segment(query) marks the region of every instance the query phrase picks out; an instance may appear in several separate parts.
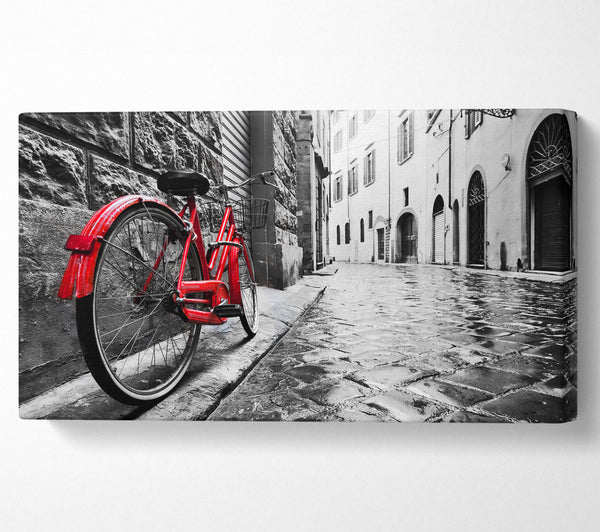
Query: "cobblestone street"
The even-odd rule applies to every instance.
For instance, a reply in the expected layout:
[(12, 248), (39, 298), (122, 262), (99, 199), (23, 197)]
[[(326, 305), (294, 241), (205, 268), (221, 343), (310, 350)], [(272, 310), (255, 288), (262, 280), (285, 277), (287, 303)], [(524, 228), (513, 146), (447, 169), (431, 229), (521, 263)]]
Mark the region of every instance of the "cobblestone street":
[(510, 421), (555, 422), (571, 419), (576, 414), (575, 331), (575, 280), (562, 283), (541, 282), (469, 270), (427, 266), (377, 265), (336, 263), (337, 271), (320, 301), (306, 312), (290, 331), (231, 394), (223, 401), (210, 418), (216, 420), (306, 420), (502, 422)]

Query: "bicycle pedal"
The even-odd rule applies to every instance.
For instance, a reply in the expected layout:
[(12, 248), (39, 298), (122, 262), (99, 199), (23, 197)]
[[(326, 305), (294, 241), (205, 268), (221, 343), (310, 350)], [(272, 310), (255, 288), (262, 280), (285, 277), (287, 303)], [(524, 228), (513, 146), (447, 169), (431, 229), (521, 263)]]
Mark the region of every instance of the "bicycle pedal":
[(235, 304), (222, 304), (217, 306), (212, 310), (213, 314), (220, 318), (238, 317), (242, 314), (242, 309), (241, 305)]

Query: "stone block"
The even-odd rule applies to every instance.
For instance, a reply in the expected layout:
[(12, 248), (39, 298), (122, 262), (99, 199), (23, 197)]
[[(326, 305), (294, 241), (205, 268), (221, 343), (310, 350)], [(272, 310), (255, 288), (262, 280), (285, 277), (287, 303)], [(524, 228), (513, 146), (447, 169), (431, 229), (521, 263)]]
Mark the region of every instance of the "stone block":
[(272, 112), (274, 126), (276, 126), (282, 132), (285, 126), (284, 125), (284, 111), (279, 111), (277, 110)]
[(199, 170), (205, 174), (212, 182), (214, 184), (221, 184), (223, 181), (223, 167), (222, 156), (212, 151), (200, 143), (198, 155), (199, 159)]
[(49, 201), (58, 205), (80, 207), (86, 207), (85, 160), (84, 152), (80, 149), (23, 126), (19, 127), (19, 192), (21, 198)]
[(75, 139), (94, 145), (122, 158), (129, 159), (129, 113), (109, 112), (85, 112), (83, 113), (30, 113), (21, 115), (22, 119), (26, 121), (34, 120), (41, 123)]
[(199, 150), (200, 142), (198, 138), (192, 134), (183, 126), (177, 124), (175, 127), (175, 134), (174, 138), (176, 158), (175, 159), (175, 168), (193, 169), (196, 170), (199, 168), (198, 163)]
[(135, 140), (134, 145), (134, 161), (139, 165), (158, 172), (174, 167), (176, 155), (175, 137), (176, 123), (165, 113), (149, 112), (134, 113)]
[(297, 246), (278, 243), (254, 242), (252, 251), (257, 280), (260, 285), (265, 285), (274, 288), (283, 289), (294, 284), (301, 277), (302, 263), (302, 248)]
[(221, 149), (222, 138), (221, 127), (221, 118), (219, 112), (190, 112), (190, 126), (200, 137), (203, 141), (220, 151)]
[(177, 121), (183, 124), (183, 125), (187, 125), (188, 123), (188, 113), (184, 111), (173, 111), (168, 113)]
[(134, 171), (128, 168), (112, 162), (93, 154), (90, 159), (90, 172), (91, 176), (90, 187), (90, 208), (97, 209), (115, 199), (121, 196), (129, 194), (142, 194), (154, 197), (160, 195), (154, 179)]
[(296, 232), (297, 228), (297, 220), (296, 215), (292, 213), (285, 207), (276, 200), (272, 202), (274, 221), (275, 226), (288, 232)]
[(75, 322), (75, 301), (58, 299), (57, 292), (70, 254), (63, 249), (68, 234), (79, 233), (92, 214), (89, 210), (68, 208), (37, 201), (19, 200), (19, 352), (20, 400), (25, 400), (84, 371), (85, 365), (81, 357)]
[(291, 172), (287, 165), (286, 165), (282, 155), (275, 151), (273, 155), (273, 164), (274, 170), (279, 178), (286, 188), (292, 188), (294, 180)]

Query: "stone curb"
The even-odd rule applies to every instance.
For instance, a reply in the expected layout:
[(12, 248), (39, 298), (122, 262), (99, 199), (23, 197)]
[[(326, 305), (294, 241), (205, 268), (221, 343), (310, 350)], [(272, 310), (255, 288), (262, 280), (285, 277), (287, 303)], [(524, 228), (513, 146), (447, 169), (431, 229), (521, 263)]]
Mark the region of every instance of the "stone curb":
[(19, 415), (23, 419), (123, 419), (178, 420), (194, 420), (205, 419), (218, 405), (245, 377), (252, 369), (278, 342), (289, 330), (295, 321), (320, 298), (327, 286), (327, 276), (309, 276), (283, 291), (259, 286), (260, 318), (259, 333), (248, 342), (239, 320), (235, 319), (220, 327), (205, 327), (192, 364), (183, 380), (171, 395), (150, 409), (120, 404), (100, 390), (91, 375), (87, 373), (19, 405)]

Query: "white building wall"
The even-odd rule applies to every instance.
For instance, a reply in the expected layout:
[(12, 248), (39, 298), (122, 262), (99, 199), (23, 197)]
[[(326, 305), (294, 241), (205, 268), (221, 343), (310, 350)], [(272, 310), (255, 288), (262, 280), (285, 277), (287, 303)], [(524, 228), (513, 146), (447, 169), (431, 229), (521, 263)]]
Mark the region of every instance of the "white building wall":
[[(341, 129), (343, 137), (342, 148), (336, 152), (332, 149), (332, 190), (336, 174), (342, 174), (343, 194), (341, 201), (332, 202), (330, 233), (331, 254), (336, 260), (366, 262), (377, 259), (377, 229), (385, 227), (388, 218), (391, 224), (390, 247), (390, 262), (397, 262), (400, 258), (398, 221), (406, 212), (415, 215), (417, 226), (417, 258), (419, 263), (431, 263), (433, 259), (433, 205), (439, 194), (444, 201), (444, 255), (446, 264), (454, 263), (454, 202), (458, 203), (459, 265), (469, 264), (468, 207), (468, 190), (471, 177), (478, 170), (483, 176), (486, 194), (484, 255), (486, 268), (501, 269), (503, 260), (507, 269), (516, 270), (518, 258), (530, 269), (530, 227), (528, 220), (527, 150), (535, 130), (546, 117), (561, 110), (518, 110), (512, 118), (498, 118), (484, 114), (482, 123), (472, 133), (469, 138), (465, 138), (465, 111), (455, 109), (440, 111), (434, 122), (428, 126), (427, 110), (378, 111), (366, 124), (363, 119), (364, 111), (343, 111), (337, 123), (331, 122), (331, 139)], [(401, 164), (398, 160), (398, 127), (411, 111), (414, 117), (414, 153)], [(376, 178), (374, 183), (364, 187), (362, 158), (373, 146), (376, 151)], [(358, 163), (358, 192), (348, 197), (348, 169), (355, 158)], [(567, 114), (573, 147), (574, 167), (576, 169), (576, 120), (574, 114)], [(348, 140), (348, 122), (355, 112), (358, 118), (358, 133)], [(351, 223), (351, 242), (344, 244), (344, 224)], [(365, 242), (360, 242), (360, 218), (365, 219)], [(449, 166), (449, 133), (452, 116), (452, 160)], [(573, 219), (576, 219), (576, 180), (573, 186)], [(367, 229), (368, 213), (372, 208), (374, 227)], [(405, 206), (403, 190), (409, 188), (409, 203)], [(337, 246), (336, 229), (340, 225), (341, 243)], [(576, 242), (576, 226), (573, 232), (573, 241)], [(509, 169), (505, 168), (507, 156)]]
[[(336, 202), (332, 196), (332, 209), (330, 221), (330, 248), (332, 256), (339, 261), (369, 262), (377, 259), (376, 240), (376, 229), (384, 226), (388, 217), (389, 133), (387, 111), (378, 111), (365, 123), (363, 110), (357, 111), (342, 111), (337, 122), (332, 116), (331, 127), (332, 150), (331, 164), (332, 195), (337, 175), (342, 175), (342, 199)], [(371, 149), (375, 149), (375, 179), (370, 185), (364, 186), (364, 159)], [(352, 164), (356, 164), (358, 172), (358, 190), (355, 194), (348, 195), (348, 173)], [(349, 140), (349, 121), (355, 114), (357, 118), (357, 134)], [(334, 142), (335, 136), (340, 130), (342, 133), (342, 149), (335, 150)], [(345, 244), (344, 233), (345, 223), (350, 223), (350, 244)], [(364, 242), (360, 241), (360, 219), (364, 219)], [(368, 212), (373, 210), (373, 228), (368, 228)], [(340, 227), (340, 245), (337, 244), (337, 226)]]

